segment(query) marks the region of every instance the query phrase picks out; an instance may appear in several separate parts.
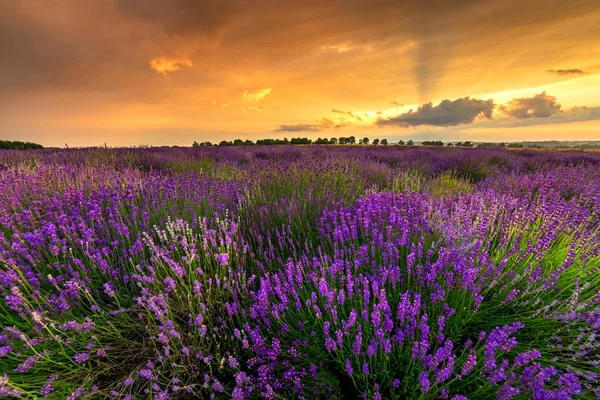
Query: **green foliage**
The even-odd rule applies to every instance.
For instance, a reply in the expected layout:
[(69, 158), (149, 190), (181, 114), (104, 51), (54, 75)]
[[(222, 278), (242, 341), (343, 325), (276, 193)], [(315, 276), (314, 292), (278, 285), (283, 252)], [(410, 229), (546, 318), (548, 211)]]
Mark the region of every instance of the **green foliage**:
[(464, 194), (471, 193), (475, 186), (466, 179), (461, 178), (452, 172), (445, 172), (435, 178), (428, 181), (425, 185), (424, 191), (436, 197), (451, 196), (459, 194)]
[(426, 146), (434, 146), (443, 147), (443, 145), (444, 145), (442, 141), (425, 141), (421, 143), (423, 144), (421, 145)]
[(43, 146), (39, 144), (30, 142), (12, 141), (8, 141), (0, 140), (0, 149), (15, 150), (24, 150), (39, 149), (43, 149)]
[(405, 191), (420, 191), (424, 188), (425, 178), (421, 171), (414, 169), (410, 169), (406, 170), (400, 171), (394, 178), (392, 183), (391, 190), (397, 193)]

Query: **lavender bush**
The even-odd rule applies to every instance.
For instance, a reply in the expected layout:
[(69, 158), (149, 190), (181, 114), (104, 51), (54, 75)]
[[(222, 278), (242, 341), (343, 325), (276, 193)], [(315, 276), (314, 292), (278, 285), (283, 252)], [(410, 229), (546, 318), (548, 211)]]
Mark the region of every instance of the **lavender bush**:
[(600, 152), (516, 151), (480, 149), (327, 146), (255, 148), (86, 149), (0, 152), (0, 398), (64, 398), (164, 399), (207, 398), (528, 399), (596, 398), (600, 393)]

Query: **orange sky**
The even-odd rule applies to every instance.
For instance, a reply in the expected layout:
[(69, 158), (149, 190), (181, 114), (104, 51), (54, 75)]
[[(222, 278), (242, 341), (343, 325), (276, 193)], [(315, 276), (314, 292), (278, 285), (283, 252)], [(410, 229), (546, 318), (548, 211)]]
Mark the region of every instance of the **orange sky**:
[(382, 139), (506, 141), (519, 140), (600, 140), (600, 3), (596, 0), (445, 0), (327, 0), (221, 0), (217, 1), (157, 0), (0, 0), (0, 139), (35, 141), (47, 146), (130, 145), (189, 145), (194, 141), (275, 137), (315, 137), (366, 136)]

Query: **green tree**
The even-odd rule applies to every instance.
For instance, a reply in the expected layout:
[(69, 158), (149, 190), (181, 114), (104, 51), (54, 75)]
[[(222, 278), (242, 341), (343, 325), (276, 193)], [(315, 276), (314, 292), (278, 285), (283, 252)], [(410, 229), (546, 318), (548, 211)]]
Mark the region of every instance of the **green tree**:
[(373, 140), (373, 144), (376, 145), (378, 145), (380, 142), (378, 138), (377, 138)]
[(388, 143), (387, 139), (382, 139), (380, 143), (382, 144), (380, 145), (388, 145)]

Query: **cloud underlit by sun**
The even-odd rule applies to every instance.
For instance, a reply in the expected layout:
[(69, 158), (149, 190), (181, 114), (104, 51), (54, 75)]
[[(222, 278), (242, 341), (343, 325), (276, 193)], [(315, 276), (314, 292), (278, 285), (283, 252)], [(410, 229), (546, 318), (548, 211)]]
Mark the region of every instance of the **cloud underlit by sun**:
[(193, 67), (193, 61), (186, 57), (177, 59), (161, 57), (152, 59), (149, 63), (151, 68), (158, 73), (166, 77), (168, 73), (174, 72), (179, 70), (185, 67)]
[(272, 88), (264, 88), (266, 89), (261, 89), (253, 91), (250, 91), (246, 90), (242, 95), (242, 99), (246, 100), (250, 102), (257, 102), (264, 99), (264, 98), (272, 92)]

